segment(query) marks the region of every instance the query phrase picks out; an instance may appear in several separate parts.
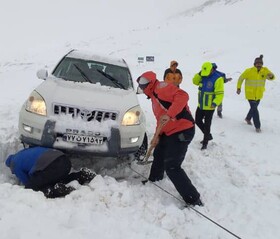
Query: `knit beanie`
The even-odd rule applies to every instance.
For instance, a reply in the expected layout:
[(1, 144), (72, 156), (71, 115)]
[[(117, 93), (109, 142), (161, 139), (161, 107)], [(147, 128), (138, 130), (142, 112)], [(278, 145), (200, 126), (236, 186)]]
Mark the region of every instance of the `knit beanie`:
[(261, 55), (255, 59), (254, 64), (254, 65), (258, 63), (264, 64), (263, 63), (263, 55)]
[(178, 67), (178, 62), (174, 60), (173, 59), (170, 63), (170, 67), (174, 66), (172, 65), (177, 65)]

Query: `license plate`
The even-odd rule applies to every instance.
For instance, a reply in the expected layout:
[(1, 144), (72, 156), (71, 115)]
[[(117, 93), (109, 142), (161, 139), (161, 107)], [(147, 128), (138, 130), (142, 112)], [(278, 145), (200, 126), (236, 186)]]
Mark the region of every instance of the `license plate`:
[(63, 139), (68, 142), (78, 143), (87, 144), (94, 144), (99, 145), (103, 144), (103, 137), (93, 136), (76, 135), (74, 134), (64, 134)]

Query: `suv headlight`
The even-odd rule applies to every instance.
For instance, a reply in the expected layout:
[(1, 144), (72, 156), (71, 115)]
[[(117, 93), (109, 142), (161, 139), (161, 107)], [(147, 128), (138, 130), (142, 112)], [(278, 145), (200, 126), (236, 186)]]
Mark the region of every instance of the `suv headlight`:
[(127, 111), (124, 115), (123, 119), (122, 120), (122, 125), (128, 126), (133, 125), (139, 125), (141, 123), (142, 113), (140, 106), (135, 106)]
[(33, 113), (41, 115), (46, 116), (46, 104), (42, 96), (35, 91), (33, 91), (29, 97), (26, 103), (26, 107), (25, 109), (30, 112)]

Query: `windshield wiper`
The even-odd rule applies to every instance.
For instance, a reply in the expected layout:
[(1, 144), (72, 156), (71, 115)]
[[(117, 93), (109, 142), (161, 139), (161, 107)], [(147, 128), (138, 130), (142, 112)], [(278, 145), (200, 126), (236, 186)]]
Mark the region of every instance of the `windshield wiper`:
[(73, 64), (80, 73), (82, 76), (87, 82), (92, 83), (92, 82), (89, 78), (80, 68), (81, 67), (78, 67), (75, 63)]
[(112, 81), (110, 82), (112, 82), (117, 86), (123, 89), (125, 89), (124, 85), (121, 83), (116, 79), (110, 75), (106, 73), (101, 70), (97, 69), (96, 71), (97, 71), (108, 79)]

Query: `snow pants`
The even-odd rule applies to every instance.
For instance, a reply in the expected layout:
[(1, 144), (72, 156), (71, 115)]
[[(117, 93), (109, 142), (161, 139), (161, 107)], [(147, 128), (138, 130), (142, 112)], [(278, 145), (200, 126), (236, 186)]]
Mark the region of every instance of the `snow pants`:
[(79, 173), (73, 173), (69, 174), (69, 171), (70, 173), (72, 167), (71, 162), (67, 157), (67, 156), (64, 155), (59, 157), (50, 164), (43, 170), (41, 171), (37, 171), (30, 175), (29, 182), (26, 186), (26, 188), (28, 188), (32, 189), (36, 191), (44, 191), (45, 188), (52, 186), (59, 182), (66, 184), (74, 180), (78, 180)]
[(258, 106), (260, 102), (260, 100), (248, 100), (248, 101), (250, 105), (250, 109), (246, 117), (246, 119), (250, 121), (253, 117), (253, 121), (255, 128), (260, 129), (261, 125), (260, 120), (258, 108)]
[(212, 120), (214, 112), (214, 108), (213, 110), (203, 110), (198, 107), (197, 108), (195, 115), (195, 122), (196, 124), (200, 129), (204, 135), (203, 141), (204, 142), (202, 143), (207, 145), (208, 141), (208, 140), (212, 138), (211, 133), (211, 128)]
[(188, 147), (194, 136), (195, 128), (193, 128), (178, 132), (168, 136), (164, 134), (160, 136), (159, 142), (155, 148), (153, 153), (154, 159), (152, 164), (150, 173), (149, 180), (154, 182), (155, 181), (162, 180), (164, 175), (164, 170), (170, 179), (179, 193), (182, 197), (186, 203), (193, 203), (197, 201), (200, 197), (200, 195), (188, 177), (186, 173), (181, 167), (181, 165), (185, 157)]

